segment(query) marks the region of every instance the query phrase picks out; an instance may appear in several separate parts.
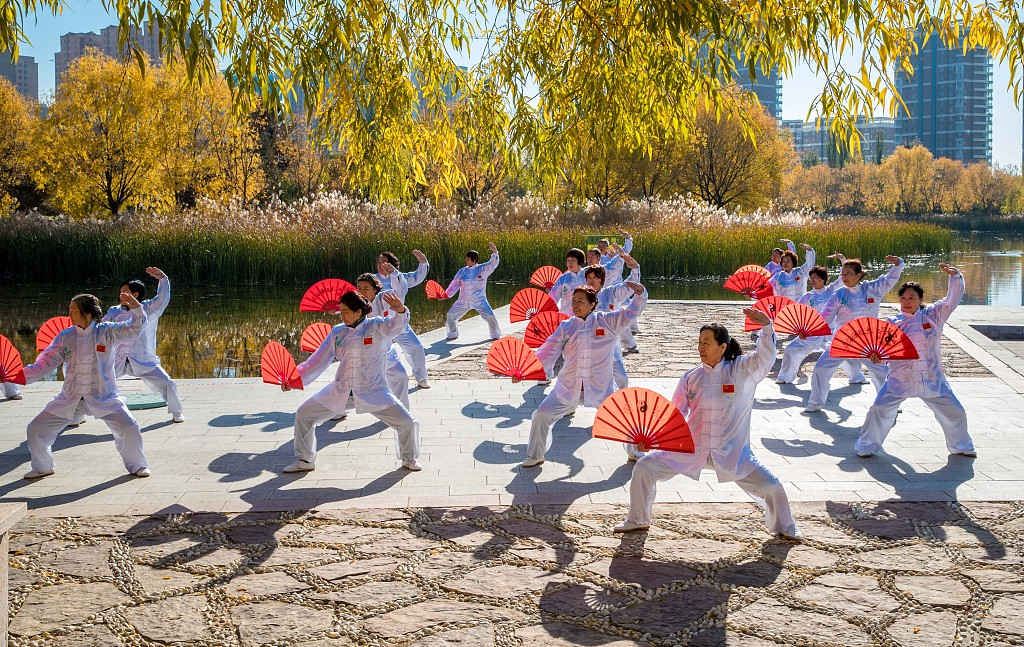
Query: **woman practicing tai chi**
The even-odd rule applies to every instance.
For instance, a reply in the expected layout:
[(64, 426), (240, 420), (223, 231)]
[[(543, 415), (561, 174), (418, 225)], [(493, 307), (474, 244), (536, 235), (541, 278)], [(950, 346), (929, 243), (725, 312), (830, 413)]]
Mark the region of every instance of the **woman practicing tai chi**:
[(102, 310), (98, 297), (88, 294), (77, 295), (70, 302), (68, 312), (73, 325), (59, 333), (31, 364), (24, 368), (26, 383), (37, 381), (65, 362), (66, 372), (61, 392), (27, 426), (27, 442), (31, 459), (31, 471), (24, 475), (27, 480), (54, 474), (52, 446), (60, 431), (76, 417), (76, 409), (102, 420), (111, 431), (117, 449), (128, 472), (139, 477), (150, 476), (139, 425), (118, 395), (115, 368), (115, 346), (119, 343), (132, 343), (144, 328), (147, 316), (139, 301), (129, 292), (121, 292), (120, 302), (129, 309), (125, 321), (101, 322)]
[[(399, 260), (393, 253), (386, 251), (380, 253), (377, 260), (377, 278), (380, 284), (381, 290), (393, 290), (404, 303), (409, 289), (424, 281), (429, 271), (429, 264), (425, 255), (419, 249), (413, 249), (412, 253), (419, 263), (416, 270), (404, 273), (399, 272)], [(411, 327), (407, 326), (406, 330), (396, 337), (396, 343), (408, 359), (419, 388), (430, 388), (427, 376), (425, 352), (421, 342)]]
[(770, 281), (775, 295), (784, 296), (792, 300), (796, 301), (805, 294), (810, 270), (815, 266), (815, 251), (810, 245), (800, 244), (805, 251), (805, 264), (797, 266), (798, 258), (795, 252), (787, 251), (782, 253), (780, 262), (781, 268), (772, 275)]
[[(784, 251), (783, 249), (776, 247), (771, 251), (771, 260), (764, 266), (772, 275), (782, 269), (781, 258)], [(796, 253), (796, 248), (793, 242), (788, 239), (780, 239), (780, 242), (785, 242), (787, 245), (788, 251)]]
[(585, 260), (585, 254), (581, 249), (572, 248), (567, 251), (565, 259), (566, 270), (556, 281), (547, 294), (559, 305), (559, 312), (572, 316), (572, 294), (574, 289), (584, 284), (584, 277), (583, 273)]
[(754, 353), (744, 357), (739, 345), (720, 324), (705, 325), (701, 329), (698, 343), (701, 365), (689, 371), (680, 379), (672, 401), (686, 419), (693, 438), (694, 450), (692, 454), (655, 450), (640, 458), (633, 470), (630, 492), (630, 507), (627, 519), (613, 530), (620, 532), (649, 529), (657, 482), (682, 474), (696, 480), (704, 468), (714, 469), (720, 482), (734, 481), (765, 508), (766, 522), (769, 532), (794, 540), (798, 534), (784, 488), (773, 474), (757, 461), (750, 446), (750, 415), (757, 384), (767, 375), (775, 360), (776, 338), (770, 319), (761, 311), (749, 308), (744, 310), (749, 319), (762, 326)]
[[(385, 356), (386, 366), (385, 372), (388, 385), (394, 395), (400, 400), (407, 410), (411, 410), (409, 402), (408, 373), (398, 357), (397, 340), (391, 344)], [(371, 305), (371, 310), (368, 314), (369, 317), (388, 317), (390, 313), (384, 301), (384, 297), (388, 294), (394, 294), (400, 297), (400, 293), (394, 290), (382, 291), (381, 286), (375, 275), (366, 273), (357, 277), (356, 286), (360, 294)], [(404, 277), (399, 275), (391, 282), (402, 292), (407, 292), (404, 288)]]
[[(884, 275), (870, 282), (863, 282), (864, 272), (860, 259), (845, 259), (842, 266), (841, 277), (843, 284), (833, 292), (821, 313), (824, 319), (834, 333), (844, 324), (858, 317), (877, 317), (878, 309), (884, 295), (894, 287), (905, 267), (904, 260), (890, 254), (885, 260), (894, 266)], [(820, 411), (827, 399), (830, 391), (829, 382), (837, 367), (847, 360), (828, 356), (831, 345), (830, 339), (815, 365), (812, 377), (812, 389), (803, 412), (808, 413)], [(872, 362), (864, 362), (872, 376), (877, 388), (884, 382), (887, 371), (885, 365)]]
[(573, 317), (561, 323), (537, 351), (537, 356), (549, 376), (557, 359), (564, 356), (564, 363), (556, 378), (555, 386), (533, 413), (526, 460), (520, 466), (526, 468), (542, 464), (551, 445), (550, 429), (554, 421), (575, 410), (582, 396), (584, 406), (597, 407), (616, 390), (613, 378), (613, 357), (618, 344), (617, 336), (644, 308), (647, 298), (646, 288), (637, 283), (627, 283), (635, 295), (628, 308), (614, 312), (596, 312), (597, 294), (590, 287), (578, 287), (573, 294)]
[(457, 291), (460, 295), (448, 312), (446, 319), (448, 340), (455, 340), (458, 336), (457, 321), (470, 310), (475, 310), (488, 324), (491, 339), (498, 339), (501, 335), (500, 327), (486, 296), (487, 279), (499, 264), (499, 252), (493, 243), (489, 243), (490, 257), (487, 263), (479, 264), (479, 253), (475, 250), (466, 251), (465, 267), (459, 269), (446, 290), (447, 297), (451, 298)]
[[(316, 448), (315, 426), (336, 416), (344, 415), (351, 396), (357, 413), (367, 412), (396, 429), (398, 452), (403, 468), (419, 472), (419, 425), (388, 387), (385, 375), (385, 358), (394, 337), (404, 329), (409, 319), (409, 311), (394, 293), (384, 293), (383, 300), (390, 312), (388, 317), (368, 317), (371, 305), (358, 293), (350, 291), (342, 295), (339, 308), (343, 323), (336, 326), (313, 354), (297, 368), (304, 386), (308, 386), (336, 359), (339, 363), (334, 381), (300, 405), (295, 415), (294, 446), (296, 461), (285, 468), (284, 472), (302, 472), (315, 470)], [(285, 381), (281, 390), (290, 390)]]
[(942, 263), (938, 267), (949, 275), (948, 291), (945, 298), (929, 306), (921, 306), (924, 292), (919, 284), (912, 282), (903, 283), (899, 290), (901, 312), (887, 319), (899, 327), (912, 341), (919, 355), (919, 359), (894, 361), (890, 363), (888, 376), (867, 414), (859, 437), (854, 446), (857, 456), (868, 457), (881, 450), (882, 444), (895, 422), (899, 405), (905, 398), (918, 397), (931, 409), (944, 433), (949, 454), (976, 457), (973, 441), (968, 433), (965, 410), (954, 394), (943, 372), (940, 349), (943, 326), (960, 301), (965, 289), (964, 279), (958, 268)]

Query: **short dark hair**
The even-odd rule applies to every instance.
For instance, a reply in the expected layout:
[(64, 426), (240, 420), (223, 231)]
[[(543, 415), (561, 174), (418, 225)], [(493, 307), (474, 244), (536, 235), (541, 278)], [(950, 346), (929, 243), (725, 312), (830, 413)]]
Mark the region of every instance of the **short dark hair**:
[(777, 253), (781, 255), (782, 254), (784, 250), (782, 248), (776, 247), (777, 248), (773, 248), (771, 254), (773, 255)]
[(904, 292), (908, 290), (912, 290), (916, 292), (920, 298), (924, 299), (924, 291), (922, 286), (917, 282), (912, 281), (908, 281), (903, 283), (900, 287), (898, 291), (898, 295), (902, 296)]
[(795, 268), (799, 263), (798, 258), (796, 254), (791, 251), (787, 250), (781, 254), (780, 261), (787, 258), (790, 258)]
[(608, 246), (610, 245), (610, 241), (606, 238), (601, 238), (596, 244), (600, 247), (603, 243), (603, 245)]
[(141, 301), (145, 297), (146, 291), (146, 285), (140, 280), (129, 280), (122, 283), (122, 286), (128, 286), (130, 292), (136, 295), (136, 299)]
[(99, 298), (91, 294), (83, 294), (75, 295), (72, 299), (79, 311), (84, 315), (91, 315), (93, 320), (99, 321), (103, 316), (101, 304)]
[(396, 255), (389, 251), (382, 251), (379, 256), (383, 256), (386, 260), (389, 263), (396, 268), (396, 269), (400, 267), (399, 261)]
[(591, 304), (597, 304), (597, 292), (592, 288), (588, 286), (579, 286), (573, 290), (573, 294), (579, 292), (583, 293)]
[(827, 282), (828, 278), (828, 274), (827, 269), (820, 265), (815, 265), (809, 272), (809, 276), (817, 276), (823, 280)]
[(356, 291), (349, 290), (342, 295), (340, 299), (340, 303), (346, 306), (349, 310), (356, 311), (361, 311), (364, 316), (372, 311), (372, 307), (366, 299)]
[(601, 281), (603, 286), (606, 279), (606, 269), (602, 266), (598, 265), (596, 266), (588, 266), (585, 271), (585, 278), (591, 275), (598, 277)]
[(370, 283), (374, 289), (377, 294), (382, 290), (382, 286), (377, 276), (371, 273), (363, 273), (357, 277), (357, 283), (364, 281)]
[(584, 253), (581, 249), (577, 248), (572, 248), (567, 251), (566, 255), (566, 259), (571, 258), (576, 259), (580, 266), (584, 265), (586, 261), (586, 257)]
[(475, 250), (470, 249), (466, 252), (465, 256), (471, 260), (475, 263), (479, 262), (479, 253)]
[(860, 274), (864, 273), (862, 261), (858, 257), (853, 259), (848, 259), (844, 261), (842, 267), (850, 266), (856, 274)]
[(725, 344), (728, 345), (722, 358), (730, 361), (741, 355), (743, 351), (739, 344), (735, 339), (731, 337), (726, 327), (719, 323), (706, 324), (701, 327), (699, 332), (712, 331), (715, 341), (719, 344)]

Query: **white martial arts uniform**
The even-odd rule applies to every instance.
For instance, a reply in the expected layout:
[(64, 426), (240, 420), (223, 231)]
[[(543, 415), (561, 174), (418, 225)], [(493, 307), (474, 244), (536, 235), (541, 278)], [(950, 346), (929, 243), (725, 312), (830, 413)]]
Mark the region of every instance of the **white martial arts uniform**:
[[(609, 312), (626, 307), (635, 294), (625, 283), (630, 282), (640, 282), (641, 278), (639, 266), (632, 269), (626, 281), (615, 283), (604, 282), (604, 287), (598, 294), (598, 303), (597, 310)], [(633, 335), (639, 316), (631, 321), (630, 326), (624, 329), (619, 336), (621, 347), (632, 351), (636, 349), (637, 343)]]
[[(770, 261), (763, 267), (773, 275), (782, 269), (782, 267), (780, 263), (774, 261)], [(790, 252), (796, 253), (796, 248), (794, 243), (791, 241), (786, 244)]]
[[(141, 302), (147, 316), (146, 324), (138, 338), (126, 343), (119, 344), (115, 350), (115, 368), (118, 376), (131, 375), (139, 378), (151, 388), (157, 391), (166, 402), (170, 414), (174, 416), (182, 414), (183, 410), (175, 382), (162, 367), (160, 359), (156, 352), (156, 343), (158, 323), (170, 301), (170, 286), (167, 276), (159, 280), (156, 296)], [(124, 321), (128, 316), (128, 311), (119, 305), (109, 308), (102, 321)]]
[(764, 508), (769, 532), (797, 536), (796, 526), (784, 488), (775, 476), (757, 461), (750, 446), (750, 416), (757, 384), (766, 376), (774, 363), (776, 343), (774, 330), (770, 324), (761, 329), (754, 353), (731, 360), (723, 360), (713, 367), (703, 364), (687, 372), (679, 381), (672, 402), (686, 418), (693, 437), (695, 451), (691, 454), (658, 450), (652, 451), (638, 461), (633, 470), (630, 492), (630, 507), (627, 524), (650, 526), (657, 483), (681, 474), (697, 480), (703, 468), (713, 468), (720, 482), (734, 481)]
[(392, 313), (387, 317), (365, 317), (352, 328), (343, 323), (333, 327), (330, 333), (313, 354), (297, 368), (305, 386), (310, 385), (336, 359), (339, 363), (334, 381), (306, 400), (296, 411), (294, 450), (297, 459), (311, 463), (315, 461), (317, 450), (316, 446), (315, 427), (329, 419), (346, 414), (350, 399), (357, 414), (368, 412), (395, 429), (397, 453), (403, 462), (415, 460), (420, 454), (419, 425), (390, 389), (385, 374), (386, 356), (394, 338), (407, 325), (410, 315), (407, 309), (404, 313)]
[(486, 295), (487, 278), (499, 266), (499, 253), (493, 252), (487, 262), (460, 268), (446, 290), (446, 294), (449, 299), (458, 291), (459, 296), (448, 312), (446, 319), (448, 339), (458, 338), (457, 321), (470, 310), (475, 310), (488, 324), (491, 338), (498, 339), (501, 335), (501, 330)]
[[(400, 400), (407, 410), (411, 410), (409, 399), (408, 374), (397, 353), (398, 346), (396, 341), (391, 343), (385, 356), (386, 368), (386, 379), (389, 387), (394, 395)], [(387, 317), (392, 316), (396, 313), (389, 312), (387, 304), (383, 299), (385, 291), (381, 290), (375, 297), (371, 303), (370, 317)], [(393, 283), (404, 283), (404, 277), (398, 277)], [(404, 300), (404, 296), (392, 290), (397, 295)]]
[(19, 385), (9, 382), (2, 382), (4, 396), (7, 398), (14, 398), (20, 395), (20, 390)]
[(593, 312), (584, 319), (574, 317), (562, 322), (537, 351), (538, 358), (549, 376), (558, 357), (564, 357), (564, 364), (558, 375), (553, 389), (537, 408), (532, 417), (531, 431), (526, 460), (542, 459), (551, 445), (550, 428), (554, 421), (575, 410), (582, 396), (584, 406), (596, 408), (616, 390), (612, 374), (613, 358), (617, 343), (618, 333), (643, 310), (647, 300), (647, 291), (632, 300), (628, 308), (614, 312)]
[(890, 360), (888, 376), (867, 414), (859, 437), (854, 447), (859, 454), (872, 454), (878, 452), (895, 422), (900, 403), (908, 397), (918, 397), (931, 409), (945, 436), (947, 448), (950, 453), (974, 452), (973, 442), (968, 432), (965, 410), (954, 394), (943, 372), (941, 356), (941, 340), (944, 324), (961, 300), (965, 288), (963, 276), (959, 272), (949, 278), (949, 285), (946, 297), (930, 306), (922, 307), (912, 315), (901, 313), (888, 318), (910, 338), (918, 352), (919, 360)]
[[(787, 345), (782, 358), (782, 362), (776, 381), (783, 383), (791, 383), (795, 378), (804, 359), (811, 353), (824, 350), (828, 343), (830, 335), (803, 338), (795, 338)], [(838, 279), (818, 290), (813, 289), (805, 293), (797, 302), (811, 307), (820, 313), (824, 308), (834, 291), (844, 284)], [(855, 381), (855, 376), (861, 375), (859, 360), (848, 360), (844, 365), (850, 377), (851, 382)]]
[[(610, 251), (601, 255), (600, 264), (606, 269), (605, 284), (612, 285), (622, 282), (622, 275), (625, 265), (624, 260), (616, 251)], [(633, 249), (633, 241), (632, 237), (626, 237), (623, 242), (622, 249), (628, 255)]]
[(816, 258), (814, 249), (806, 250), (804, 264), (794, 268), (788, 272), (781, 268), (773, 274), (770, 280), (775, 295), (785, 296), (796, 302), (807, 292), (806, 288), (809, 277), (809, 271), (814, 267)]
[(572, 316), (573, 312), (572, 307), (572, 294), (577, 287), (586, 286), (585, 275), (586, 266), (576, 272), (566, 271), (557, 279), (555, 283), (547, 294), (555, 301), (559, 308), (559, 312)]
[[(844, 324), (856, 318), (868, 316), (876, 317), (882, 299), (898, 281), (905, 267), (905, 262), (901, 259), (886, 274), (872, 281), (860, 283), (852, 288), (842, 285), (832, 294), (822, 311), (822, 316), (834, 333)], [(812, 389), (807, 402), (808, 407), (820, 407), (824, 405), (829, 395), (829, 381), (838, 366), (846, 360), (829, 356), (831, 338), (815, 365), (812, 377)], [(885, 380), (887, 368), (884, 364), (867, 361), (863, 363), (871, 374), (877, 389)]]
[(147, 317), (142, 307), (130, 310), (124, 322), (93, 322), (85, 329), (73, 326), (59, 333), (33, 363), (25, 367), (26, 383), (33, 383), (65, 363), (67, 370), (61, 392), (28, 424), (27, 437), (33, 471), (45, 473), (53, 471), (54, 465), (52, 446), (61, 430), (74, 420), (77, 409), (102, 420), (111, 431), (117, 449), (128, 472), (133, 474), (149, 465), (144, 454), (140, 427), (118, 395), (114, 362), (118, 343), (131, 342), (144, 329)]
[[(411, 327), (407, 326), (406, 330), (396, 337), (396, 343), (405, 354), (409, 362), (417, 382), (423, 382), (427, 380), (427, 373), (425, 352), (421, 342)], [(421, 262), (415, 271), (403, 273), (395, 272), (401, 276), (404, 281), (397, 278), (392, 282), (392, 276), (387, 276), (379, 273), (375, 275), (380, 282), (383, 290), (393, 290), (404, 303), (409, 289), (423, 282), (429, 271), (429, 263)]]

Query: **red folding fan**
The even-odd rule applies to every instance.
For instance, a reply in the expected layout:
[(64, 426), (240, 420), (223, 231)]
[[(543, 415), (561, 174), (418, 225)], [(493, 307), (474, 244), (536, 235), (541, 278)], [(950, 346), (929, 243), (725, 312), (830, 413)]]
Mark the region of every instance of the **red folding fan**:
[(356, 290), (355, 286), (342, 279), (331, 278), (319, 281), (310, 286), (304, 294), (300, 303), (300, 311), (311, 312), (337, 312), (339, 308), (339, 302), (342, 295), (347, 292)]
[(549, 291), (564, 272), (553, 266), (547, 265), (541, 267), (534, 271), (530, 278), (530, 283), (538, 287)]
[(794, 303), (783, 307), (774, 320), (774, 327), (777, 333), (796, 335), (802, 339), (809, 337), (823, 336), (831, 334), (831, 330), (820, 314), (813, 308), (806, 304)]
[(37, 352), (41, 352), (46, 349), (56, 336), (64, 330), (73, 325), (69, 316), (57, 316), (49, 319), (42, 325), (37, 333), (36, 340), (36, 348)]
[[(787, 297), (779, 295), (774, 295), (762, 298), (755, 302), (751, 307), (761, 311), (768, 315), (769, 319), (774, 321), (779, 313), (787, 306), (795, 304), (793, 300)], [(745, 325), (744, 330), (748, 332), (761, 329), (760, 325), (756, 324), (747, 316), (745, 319)]]
[(316, 351), (332, 330), (332, 325), (321, 322), (316, 322), (308, 326), (303, 332), (300, 342), (300, 347), (302, 351), (311, 353)]
[(769, 278), (763, 274), (752, 270), (736, 271), (726, 281), (724, 285), (725, 288), (745, 295), (749, 297), (761, 298), (772, 295), (773, 291), (769, 282)]
[(425, 285), (425, 291), (428, 299), (440, 300), (444, 300), (448, 298), (446, 291), (439, 283), (433, 280), (428, 280)]
[(279, 385), (286, 382), (293, 389), (303, 389), (302, 380), (293, 359), (287, 350), (279, 342), (269, 341), (261, 354), (261, 372), (264, 383)]
[(885, 360), (907, 360), (918, 359), (919, 355), (913, 343), (899, 327), (887, 321), (870, 317), (861, 317), (852, 320), (839, 328), (832, 340), (830, 356), (836, 358), (866, 358), (875, 363)]
[(771, 278), (771, 273), (766, 268), (760, 265), (753, 264), (749, 264), (741, 267), (736, 270), (733, 274), (745, 271), (751, 271), (756, 272), (762, 275), (766, 278)]
[(685, 418), (670, 401), (656, 392), (643, 388), (629, 387), (616, 392), (604, 400), (597, 412), (592, 432), (593, 437), (634, 444), (643, 451), (654, 449), (688, 453), (694, 453), (694, 443)]
[(514, 337), (503, 337), (494, 343), (488, 353), (486, 363), (488, 370), (493, 373), (518, 378), (524, 380), (543, 380), (547, 379), (542, 365), (534, 352), (522, 341)]
[(26, 384), (22, 361), (20, 355), (17, 350), (9, 340), (0, 334), (0, 382), (10, 382), (22, 385)]
[(558, 311), (557, 303), (544, 292), (535, 288), (525, 288), (514, 295), (510, 305), (510, 320), (512, 324), (529, 319), (540, 312), (551, 311)]
[(537, 314), (532, 318), (527, 326), (524, 338), (526, 345), (532, 348), (536, 348), (542, 345), (555, 330), (561, 322), (570, 318), (569, 315), (559, 312), (546, 311)]

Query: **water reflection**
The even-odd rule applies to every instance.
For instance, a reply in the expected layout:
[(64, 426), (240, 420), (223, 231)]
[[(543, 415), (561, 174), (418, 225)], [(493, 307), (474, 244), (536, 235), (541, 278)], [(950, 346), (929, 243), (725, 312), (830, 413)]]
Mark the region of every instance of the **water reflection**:
[[(158, 351), (171, 376), (185, 378), (216, 377), (246, 377), (258, 375), (261, 349), (271, 339), (282, 342), (300, 362), (307, 355), (298, 349), (303, 328), (315, 321), (338, 322), (333, 316), (298, 312), (299, 299), (306, 286), (220, 287), (191, 288), (174, 285), (171, 305), (161, 320)], [(958, 239), (951, 261), (963, 269), (968, 288), (964, 303), (1021, 306), (1024, 299), (1024, 237), (971, 236)], [(92, 291), (107, 303), (114, 302), (117, 284), (70, 286), (38, 285), (6, 286), (0, 297), (0, 333), (12, 340), (27, 364), (35, 358), (35, 334), (41, 324), (50, 317), (66, 313), (67, 302), (76, 291)], [(738, 296), (721, 288), (721, 277), (690, 280), (645, 281), (653, 299), (731, 300)], [(936, 267), (944, 258), (923, 256), (909, 258), (904, 278), (922, 283), (929, 301), (946, 293), (947, 279)], [(441, 327), (450, 302), (427, 301), (421, 286), (410, 291), (408, 303), (413, 314), (413, 327), (419, 332)], [(515, 292), (527, 283), (520, 284), (494, 283), (489, 286), (489, 297), (494, 308), (508, 303)], [(875, 277), (884, 267), (874, 266), (869, 273)], [(886, 299), (895, 301), (894, 291)]]

